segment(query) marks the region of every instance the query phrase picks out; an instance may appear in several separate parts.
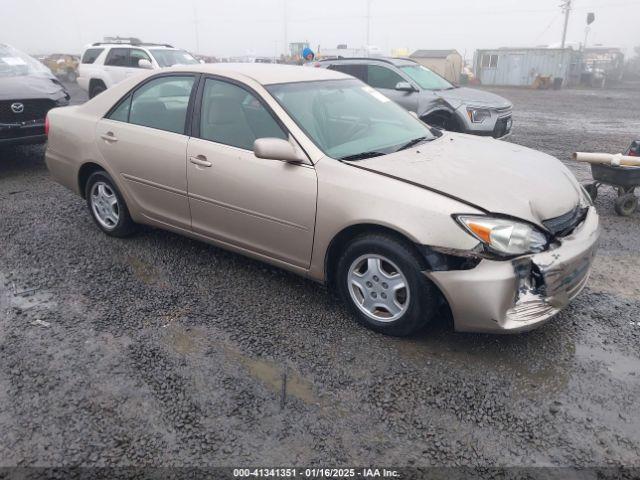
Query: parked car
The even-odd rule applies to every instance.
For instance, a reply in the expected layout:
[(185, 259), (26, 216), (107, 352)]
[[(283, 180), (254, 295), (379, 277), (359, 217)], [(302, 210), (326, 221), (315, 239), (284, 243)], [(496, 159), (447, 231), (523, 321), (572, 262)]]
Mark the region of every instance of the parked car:
[(511, 133), (512, 125), (512, 104), (501, 96), (481, 90), (456, 86), (428, 68), (412, 60), (403, 58), (339, 58), (317, 61), (314, 66), (336, 70), (354, 76), (376, 89), (408, 110), (417, 114), (419, 118), (430, 125), (452, 131), (501, 138)]
[(122, 39), (118, 38), (113, 42), (94, 43), (84, 50), (79, 68), (78, 84), (84, 90), (88, 92), (90, 99), (130, 76), (140, 73), (144, 69), (158, 69), (178, 65), (188, 65), (201, 63), (185, 50), (177, 49), (168, 44), (161, 44), (143, 43), (136, 39)]
[(96, 225), (109, 236), (121, 237), (132, 234), (137, 223), (149, 224), (218, 245), (334, 286), (359, 321), (376, 331), (408, 336), (449, 308), (458, 331), (513, 332), (532, 329), (553, 317), (586, 286), (599, 234), (599, 220), (587, 194), (567, 168), (551, 156), (516, 145), (437, 130), (420, 121), (379, 92), (356, 79), (336, 71), (280, 65), (222, 64), (177, 67), (122, 82), (83, 105), (51, 110), (46, 162), (54, 179), (85, 198)]
[(49, 68), (54, 75), (67, 81), (72, 83), (77, 80), (78, 73), (79, 57), (67, 54), (52, 54), (41, 60), (43, 64)]
[(46, 139), (45, 132), (45, 118), (48, 111), (54, 107), (68, 105), (70, 97), (63, 85), (55, 78), (46, 66), (28, 55), (8, 45), (0, 43), (0, 146), (11, 144), (43, 143)]

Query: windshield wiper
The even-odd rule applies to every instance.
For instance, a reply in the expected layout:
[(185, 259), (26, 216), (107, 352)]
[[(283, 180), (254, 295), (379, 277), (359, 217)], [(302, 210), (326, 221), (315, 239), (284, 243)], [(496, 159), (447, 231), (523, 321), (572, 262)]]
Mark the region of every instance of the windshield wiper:
[(356, 154), (344, 156), (345, 157), (340, 157), (339, 160), (360, 160), (386, 155), (385, 153), (376, 151), (371, 151), (369, 152), (364, 152)]
[(399, 151), (411, 148), (419, 144), (430, 140), (430, 138), (425, 136), (424, 136), (412, 140), (403, 145), (395, 151)]

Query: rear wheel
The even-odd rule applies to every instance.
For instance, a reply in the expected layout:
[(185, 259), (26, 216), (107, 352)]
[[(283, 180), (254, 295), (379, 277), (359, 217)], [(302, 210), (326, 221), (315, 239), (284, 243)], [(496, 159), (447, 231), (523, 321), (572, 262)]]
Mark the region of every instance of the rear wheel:
[(105, 171), (98, 171), (91, 174), (86, 184), (85, 195), (90, 212), (95, 222), (102, 231), (111, 236), (118, 237), (125, 237), (131, 235), (135, 230), (136, 225), (131, 218), (124, 199), (111, 178)]
[(419, 331), (435, 316), (438, 304), (438, 296), (436, 288), (421, 272), (424, 268), (424, 262), (411, 246), (391, 235), (383, 234), (372, 234), (358, 237), (347, 246), (337, 265), (337, 286), (341, 297), (350, 308), (358, 322), (378, 332), (396, 336), (407, 336)]
[(93, 85), (90, 90), (89, 95), (90, 98), (93, 98), (106, 90), (106, 86), (101, 82), (98, 82)]

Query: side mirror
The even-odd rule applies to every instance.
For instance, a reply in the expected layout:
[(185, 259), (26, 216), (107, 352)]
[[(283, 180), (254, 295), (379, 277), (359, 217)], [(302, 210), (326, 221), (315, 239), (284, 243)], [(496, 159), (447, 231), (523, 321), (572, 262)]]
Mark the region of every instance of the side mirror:
[(138, 62), (138, 66), (139, 68), (148, 69), (153, 69), (153, 67), (150, 61), (146, 59), (139, 59)]
[(415, 91), (412, 85), (408, 82), (398, 82), (395, 87), (395, 90), (400, 91), (408, 92), (412, 92)]
[(254, 153), (257, 158), (289, 162), (306, 163), (307, 159), (295, 149), (295, 147), (287, 140), (276, 138), (261, 138), (254, 141)]

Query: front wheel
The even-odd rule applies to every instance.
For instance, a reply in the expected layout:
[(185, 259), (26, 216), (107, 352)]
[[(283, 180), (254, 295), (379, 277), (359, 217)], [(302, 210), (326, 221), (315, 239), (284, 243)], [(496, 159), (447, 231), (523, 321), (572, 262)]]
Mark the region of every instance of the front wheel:
[(119, 237), (125, 237), (131, 235), (135, 230), (136, 225), (131, 218), (124, 199), (111, 178), (105, 171), (97, 171), (92, 174), (87, 181), (85, 193), (87, 203), (91, 214), (95, 222), (102, 231), (110, 236)]
[(347, 246), (337, 265), (337, 286), (341, 297), (350, 308), (359, 323), (381, 333), (397, 336), (408, 336), (422, 329), (436, 315), (438, 304), (438, 295), (436, 287), (423, 275), (424, 262), (410, 244), (404, 242), (391, 235), (383, 234), (372, 234), (358, 237)]

